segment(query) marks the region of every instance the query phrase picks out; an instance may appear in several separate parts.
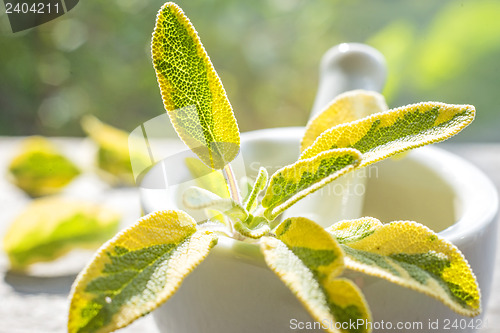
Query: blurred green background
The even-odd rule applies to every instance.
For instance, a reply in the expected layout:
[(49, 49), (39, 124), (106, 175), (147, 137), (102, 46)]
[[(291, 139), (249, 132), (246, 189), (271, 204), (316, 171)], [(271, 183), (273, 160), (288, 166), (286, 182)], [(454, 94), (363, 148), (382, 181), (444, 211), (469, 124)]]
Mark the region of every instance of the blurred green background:
[[(370, 0), (331, 1), (321, 0), (264, 0), (244, 1), (218, 0), (178, 0), (180, 5), (196, 27), (226, 89), (242, 131), (266, 127), (305, 125), (317, 88), (319, 62), (322, 54), (332, 46), (344, 42), (364, 42), (377, 48), (386, 56), (390, 75), (384, 93), (391, 107), (422, 101), (474, 104), (478, 110), (476, 122), (454, 141), (500, 141), (498, 99), (500, 87), (500, 1), (471, 0), (467, 1), (445, 1), (423, 0), (416, 1)], [(0, 9), (0, 135), (28, 135), (83, 136), (78, 120), (84, 114), (91, 113), (108, 123), (129, 131), (142, 123), (164, 112), (150, 57), (149, 45), (157, 10), (161, 7), (163, 0), (121, 0), (91, 1), (82, 1), (67, 15), (31, 30), (12, 34), (4, 8)]]

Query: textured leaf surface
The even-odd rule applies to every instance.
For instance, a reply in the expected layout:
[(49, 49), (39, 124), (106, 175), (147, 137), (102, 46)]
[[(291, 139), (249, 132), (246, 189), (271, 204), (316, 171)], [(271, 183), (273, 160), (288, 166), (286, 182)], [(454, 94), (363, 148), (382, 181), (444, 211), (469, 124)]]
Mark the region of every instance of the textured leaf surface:
[(179, 136), (200, 158), (204, 163), (215, 169), (220, 169), (235, 158), (239, 151), (240, 138), (236, 120), (222, 84), (193, 26), (178, 6), (172, 3), (167, 3), (158, 11), (157, 19), (152, 41), (152, 57), (165, 108)]
[(265, 217), (259, 216), (255, 217), (251, 216), (243, 221), (239, 220), (234, 224), (234, 228), (241, 234), (246, 237), (257, 239), (269, 233), (271, 229), (269, 221)]
[(71, 182), (74, 178), (80, 174), (80, 170), (68, 159), (59, 152), (56, 146), (46, 139), (42, 137), (31, 137), (24, 140), (19, 153), (14, 157), (9, 166), (9, 171), (12, 182), (32, 197), (58, 193), (65, 186)]
[(365, 327), (358, 327), (354, 329), (336, 330), (334, 323), (355, 322), (359, 320), (370, 321), (370, 314), (363, 296), (355, 285), (347, 279), (335, 279), (343, 270), (343, 253), (339, 245), (332, 236), (321, 227), (312, 221), (304, 217), (286, 219), (276, 230), (276, 237), (262, 237), (261, 242), (261, 250), (269, 267), (273, 270), (302, 303), (316, 321), (332, 323), (328, 325), (327, 332), (366, 332)]
[(463, 315), (474, 316), (480, 312), (480, 295), (475, 276), (462, 254), (454, 245), (438, 236), (426, 227), (414, 222), (393, 222), (385, 225), (373, 218), (362, 218), (357, 220), (339, 222), (328, 229), (342, 245), (346, 256), (345, 263), (348, 268), (386, 279), (398, 284), (424, 293), (438, 299), (455, 311)]
[(265, 188), (267, 184), (268, 176), (267, 170), (265, 168), (261, 167), (260, 168), (257, 177), (252, 187), (248, 197), (246, 201), (245, 202), (245, 207), (247, 211), (251, 211), (255, 206), (257, 197)]
[(474, 107), (469, 105), (453, 105), (441, 103), (425, 102), (406, 106), (370, 116), (360, 120), (340, 125), (323, 132), (310, 147), (303, 152), (300, 159), (306, 159), (315, 156), (324, 151), (337, 148), (353, 148), (359, 150), (362, 154), (362, 160), (358, 167), (362, 167), (407, 150), (447, 139), (457, 133), (465, 127), (474, 119), (475, 113)]
[(120, 233), (102, 247), (93, 260), (79, 275), (72, 288), (68, 332), (109, 332), (125, 326), (161, 305), (178, 289), (182, 281), (208, 254), (217, 241), (216, 236), (208, 231), (197, 231), (195, 221), (188, 215), (180, 211), (159, 211), (144, 217), (131, 227)]
[(271, 221), (282, 212), (301, 199), (344, 174), (354, 169), (360, 163), (361, 155), (356, 149), (336, 149), (319, 153), (319, 154), (310, 158), (297, 161), (296, 163), (289, 165), (276, 171), (273, 175), (262, 202), (262, 206), (266, 208), (266, 215)]
[(304, 135), (301, 142), (301, 152), (306, 149), (325, 131), (337, 125), (357, 120), (368, 116), (375, 113), (387, 111), (388, 109), (385, 99), (381, 94), (371, 91), (356, 90), (349, 91), (339, 95), (315, 117), (308, 122)]
[(23, 270), (29, 265), (36, 262), (53, 260), (76, 248), (97, 248), (116, 232), (120, 218), (119, 214), (101, 205), (83, 201), (54, 197), (35, 199), (20, 216), (16, 218), (10, 226), (3, 240), (3, 246), (9, 258), (13, 270)]

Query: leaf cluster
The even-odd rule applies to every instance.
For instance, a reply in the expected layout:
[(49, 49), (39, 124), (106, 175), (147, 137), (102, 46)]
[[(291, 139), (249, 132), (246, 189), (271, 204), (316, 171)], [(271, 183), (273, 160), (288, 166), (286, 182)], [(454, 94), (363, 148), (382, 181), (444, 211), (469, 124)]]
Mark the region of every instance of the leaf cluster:
[[(474, 316), (480, 312), (480, 295), (475, 276), (463, 256), (457, 248), (417, 222), (399, 221), (384, 224), (370, 217), (347, 221), (332, 221), (332, 226), (326, 229), (309, 219), (300, 216), (280, 221), (280, 214), (301, 199), (343, 175), (381, 160), (424, 145), (444, 140), (457, 133), (474, 120), (475, 108), (469, 105), (453, 105), (432, 102), (415, 104), (388, 110), (382, 95), (370, 92), (355, 91), (340, 95), (307, 125), (298, 160), (269, 176), (265, 168), (260, 169), (255, 180), (246, 184), (249, 193), (242, 198), (229, 164), (237, 155), (240, 141), (238, 127), (221, 82), (192, 24), (177, 5), (168, 2), (159, 10), (152, 42), (153, 61), (166, 110), (179, 136), (200, 159), (187, 161), (188, 168), (200, 182), (183, 193), (183, 202), (188, 208), (205, 210), (208, 219), (198, 224), (185, 212), (173, 210), (154, 212), (144, 217), (133, 226), (117, 235), (102, 247), (92, 262), (82, 271), (73, 287), (68, 332), (108, 332), (127, 325), (169, 299), (182, 281), (208, 254), (220, 237), (228, 236), (240, 241), (255, 243), (260, 249), (268, 266), (302, 303), (315, 320), (339, 323), (371, 320), (370, 310), (360, 289), (351, 281), (341, 276), (345, 268), (376, 276), (434, 297), (460, 314)], [(328, 332), (338, 332), (337, 325), (331, 325)]]

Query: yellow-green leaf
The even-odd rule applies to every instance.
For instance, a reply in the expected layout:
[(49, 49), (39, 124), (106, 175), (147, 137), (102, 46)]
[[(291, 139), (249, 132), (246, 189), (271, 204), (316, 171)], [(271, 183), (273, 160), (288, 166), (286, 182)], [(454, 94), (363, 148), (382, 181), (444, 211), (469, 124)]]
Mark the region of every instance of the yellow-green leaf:
[[(215, 170), (209, 167), (197, 158), (189, 157), (185, 158), (185, 162), (191, 174), (195, 179), (196, 184), (201, 188), (209, 191), (224, 199), (229, 199), (230, 197), (228, 186), (223, 175), (220, 170)], [(207, 216), (212, 221), (227, 224), (226, 218), (216, 210), (208, 208), (204, 210)]]
[(456, 134), (469, 124), (474, 119), (475, 113), (474, 107), (470, 105), (455, 105), (433, 102), (425, 102), (406, 106), (380, 113), (352, 122), (339, 125), (322, 133), (311, 146), (302, 153), (300, 159), (308, 159), (324, 151), (337, 148), (353, 148), (359, 150), (362, 154), (362, 160), (358, 167), (360, 168), (401, 152), (428, 144), (444, 140)]
[[(267, 264), (280, 278), (302, 303), (315, 320), (321, 323), (328, 322), (326, 332), (368, 332), (364, 326), (352, 328), (344, 323), (356, 323), (361, 320), (366, 323), (371, 320), (370, 312), (363, 296), (357, 287), (349, 280), (336, 278), (343, 272), (343, 252), (334, 238), (320, 226), (308, 219), (300, 217), (287, 219), (278, 226), (275, 237), (262, 237), (261, 242), (261, 249)], [(335, 329), (343, 326), (347, 329)]]
[(53, 260), (76, 248), (97, 248), (116, 232), (121, 215), (101, 205), (85, 201), (55, 197), (35, 199), (11, 224), (3, 240), (3, 245), (11, 264), (13, 270), (22, 270), (32, 263)]
[(26, 192), (30, 196), (34, 197), (58, 193), (77, 176), (80, 174), (80, 170), (70, 160), (60, 153), (55, 145), (48, 140), (42, 137), (35, 136), (25, 139), (22, 144), (19, 154), (16, 155), (10, 163), (8, 169), (10, 178), (14, 184)]
[(196, 153), (204, 163), (215, 169), (220, 169), (235, 158), (239, 151), (240, 138), (237, 124), (232, 109), (221, 82), (202, 44), (194, 27), (179, 7), (172, 3), (167, 3), (158, 12), (157, 19), (152, 41), (152, 57), (165, 108), (177, 133), (190, 149)]
[(346, 173), (354, 169), (360, 163), (361, 155), (356, 149), (335, 149), (320, 153), (310, 158), (298, 161), (276, 171), (273, 175), (262, 202), (262, 206), (266, 208), (266, 217), (271, 221), (282, 212), (299, 200)]
[(244, 195), (243, 200), (246, 203), (250, 197), (251, 191), (252, 193), (253, 186), (255, 183), (252, 179), (246, 176), (242, 176), (239, 182), (239, 187), (242, 195)]
[(208, 231), (197, 231), (195, 220), (185, 213), (171, 210), (155, 212), (140, 219), (136, 224), (120, 233), (103, 245), (94, 258), (78, 276), (72, 288), (68, 332), (110, 332), (127, 325), (158, 307), (175, 293), (183, 280), (208, 254), (217, 241), (216, 235)]
[(129, 133), (104, 123), (95, 117), (90, 115), (82, 117), (81, 123), (82, 127), (87, 134), (97, 146), (97, 160), (98, 174), (106, 181), (113, 185), (117, 184), (134, 185), (135, 182), (132, 170), (131, 161), (138, 165), (142, 165), (144, 169), (151, 164), (148, 156), (136, 152), (132, 157), (129, 153)]
[(346, 267), (388, 280), (431, 296), (441, 301), (459, 314), (470, 316), (474, 316), (480, 313), (480, 293), (475, 276), (461, 252), (451, 243), (443, 239), (426, 227), (418, 223), (405, 221), (383, 224), (376, 219), (367, 217), (355, 220), (340, 222), (327, 229), (341, 243), (346, 255), (345, 261)]
[(253, 217), (255, 216), (250, 216), (245, 221), (239, 220), (235, 221), (234, 226), (235, 230), (241, 234), (246, 237), (257, 239), (267, 234), (271, 231), (270, 223), (265, 217), (259, 216)]
[(375, 113), (387, 111), (388, 109), (385, 99), (381, 94), (372, 91), (354, 90), (340, 94), (316, 116), (308, 122), (304, 135), (301, 142), (301, 152), (308, 148), (323, 132), (337, 125), (357, 120), (368, 116)]
[(223, 175), (219, 170), (214, 170), (210, 168), (200, 161), (198, 158), (189, 157), (184, 160), (191, 174), (195, 179), (196, 182), (199, 187), (214, 193), (222, 198), (229, 198), (230, 196), (229, 190), (227, 184)]
[(262, 167), (260, 167), (257, 177), (246, 200), (244, 205), (246, 209), (246, 210), (250, 212), (256, 205), (256, 200), (261, 191), (266, 187), (268, 178), (268, 174), (266, 169)]

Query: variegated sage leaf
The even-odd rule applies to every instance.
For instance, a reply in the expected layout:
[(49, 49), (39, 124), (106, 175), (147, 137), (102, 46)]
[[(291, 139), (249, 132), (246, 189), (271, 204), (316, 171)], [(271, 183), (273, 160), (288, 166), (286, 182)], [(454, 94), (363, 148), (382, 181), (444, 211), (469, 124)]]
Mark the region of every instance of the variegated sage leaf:
[(131, 160), (140, 169), (146, 169), (150, 164), (150, 160), (148, 156), (137, 151), (129, 154), (129, 140), (134, 140), (134, 137), (130, 137), (128, 133), (124, 131), (104, 123), (95, 117), (90, 115), (85, 115), (81, 120), (82, 128), (96, 145), (97, 149), (96, 163), (98, 168), (97, 172), (102, 179), (113, 185), (117, 185), (121, 184), (128, 185), (135, 185), (134, 175), (133, 174)]
[(353, 148), (359, 150), (362, 154), (362, 161), (356, 168), (360, 168), (404, 151), (444, 140), (456, 134), (468, 125), (475, 117), (475, 108), (470, 105), (455, 105), (431, 102), (425, 102), (406, 106), (380, 113), (355, 121), (336, 126), (322, 133), (311, 146), (302, 153), (299, 159), (308, 159), (330, 149), (343, 148)]
[(318, 154), (308, 159), (300, 160), (292, 164), (278, 170), (272, 175), (269, 185), (262, 201), (262, 206), (266, 208), (265, 215), (271, 221), (275, 219), (279, 214), (298, 201), (313, 192), (353, 169), (360, 163), (361, 155), (356, 149), (332, 149)]
[(254, 216), (256, 217), (250, 215), (244, 222), (240, 220), (235, 222), (234, 227), (239, 233), (246, 237), (257, 239), (269, 233), (271, 229), (269, 221), (265, 217), (259, 216)]
[(164, 4), (158, 13), (152, 40), (152, 58), (165, 108), (178, 135), (186, 144), (205, 164), (214, 169), (220, 169), (235, 158), (239, 152), (240, 138), (237, 124), (232, 109), (221, 82), (206, 52), (194, 27), (184, 13), (176, 4), (169, 2)]
[[(343, 252), (334, 238), (320, 226), (306, 218), (299, 217), (288, 219), (281, 223), (276, 230), (276, 237), (262, 237), (261, 242), (261, 249), (267, 264), (279, 277), (301, 302), (315, 320), (321, 323), (327, 322), (326, 331), (334, 333), (343, 332), (368, 332), (366, 326), (350, 325), (345, 323), (369, 322), (372, 318), (365, 300), (358, 288), (349, 280), (336, 278), (342, 273), (344, 257)], [(335, 329), (338, 327), (345, 327), (345, 329)]]
[(217, 242), (216, 235), (209, 231), (197, 231), (195, 220), (185, 213), (171, 210), (155, 212), (140, 219), (136, 224), (120, 233), (100, 248), (94, 258), (78, 276), (72, 288), (68, 329), (68, 333), (83, 332), (110, 332), (128, 325), (133, 321), (157, 308), (175, 293), (183, 280), (208, 254), (210, 250)]
[(260, 193), (260, 192), (264, 190), (267, 184), (268, 176), (267, 170), (265, 168), (261, 167), (260, 168), (257, 177), (253, 185), (249, 195), (246, 201), (245, 202), (245, 206), (246, 210), (250, 212), (255, 206), (257, 197)]
[(246, 203), (250, 197), (251, 191), (252, 193), (253, 186), (255, 183), (252, 179), (247, 176), (243, 176), (240, 180), (239, 182), (239, 186), (241, 193), (243, 196), (242, 200), (245, 204)]
[(323, 132), (337, 125), (357, 120), (368, 116), (372, 114), (387, 111), (388, 109), (385, 99), (381, 94), (372, 91), (354, 90), (340, 94), (316, 116), (308, 122), (304, 135), (301, 142), (301, 152), (308, 148)]
[(91, 202), (54, 196), (36, 199), (12, 222), (3, 239), (3, 247), (8, 257), (13, 270), (26, 270), (29, 265), (34, 263), (54, 260), (74, 249), (81, 248), (95, 249), (99, 247), (117, 231), (121, 215), (117, 212), (105, 206)]
[(426, 227), (415, 222), (392, 222), (388, 224), (383, 224), (376, 219), (367, 217), (355, 220), (340, 222), (327, 229), (337, 240), (341, 245), (346, 255), (345, 263), (348, 268), (385, 279), (408, 288), (413, 289), (433, 297), (439, 300), (461, 315), (474, 316), (480, 313), (480, 293), (475, 276), (461, 252), (451, 243), (443, 239)]
[(21, 148), (18, 154), (13, 158), (8, 167), (8, 175), (10, 180), (29, 195), (33, 197), (37, 197), (45, 195), (55, 194), (59, 192), (75, 178), (81, 172), (77, 166), (60, 152), (57, 147), (49, 140), (43, 137), (36, 136), (26, 138), (22, 141)]

